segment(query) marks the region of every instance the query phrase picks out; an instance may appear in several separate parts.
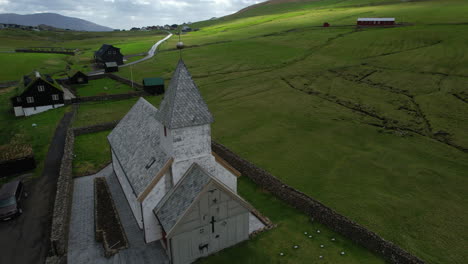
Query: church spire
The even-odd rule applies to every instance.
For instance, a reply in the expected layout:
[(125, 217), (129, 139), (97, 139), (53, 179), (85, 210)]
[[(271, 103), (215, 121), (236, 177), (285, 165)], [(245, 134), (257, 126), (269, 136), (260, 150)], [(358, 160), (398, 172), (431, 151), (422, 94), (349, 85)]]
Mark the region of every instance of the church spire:
[(159, 110), (156, 115), (156, 119), (165, 126), (172, 129), (209, 124), (215, 121), (208, 108), (190, 74), (184, 62), (180, 59), (177, 66), (170, 83), (168, 91), (166, 93)]

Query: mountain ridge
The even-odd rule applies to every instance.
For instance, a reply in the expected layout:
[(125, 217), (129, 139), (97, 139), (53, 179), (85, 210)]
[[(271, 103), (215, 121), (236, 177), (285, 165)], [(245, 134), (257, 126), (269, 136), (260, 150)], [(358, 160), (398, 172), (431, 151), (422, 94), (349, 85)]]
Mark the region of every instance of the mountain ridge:
[(109, 27), (104, 26), (82, 19), (73, 17), (65, 16), (55, 13), (47, 13), (27, 14), (23, 15), (14, 13), (2, 13), (0, 16), (0, 23), (15, 24), (23, 25), (28, 26), (37, 26), (43, 24), (57, 28), (64, 29), (68, 29), (80, 31), (112, 31), (113, 29)]

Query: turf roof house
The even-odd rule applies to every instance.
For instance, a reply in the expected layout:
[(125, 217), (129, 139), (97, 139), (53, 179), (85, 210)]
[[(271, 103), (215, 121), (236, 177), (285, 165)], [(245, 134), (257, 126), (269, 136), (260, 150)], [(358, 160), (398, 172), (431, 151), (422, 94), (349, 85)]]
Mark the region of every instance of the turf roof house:
[(28, 75), (24, 76), (18, 85), (16, 92), (16, 96), (12, 97), (11, 100), (13, 105), (15, 116), (28, 116), (46, 111), (58, 107), (64, 106), (64, 94), (61, 86), (52, 78), (48, 75), (42, 76), (39, 72), (35, 72)]
[(111, 147), (113, 168), (140, 228), (144, 229), (144, 238), (147, 243), (160, 240), (172, 263), (190, 263), (196, 259), (233, 245), (248, 238), (249, 228), (249, 213), (253, 208), (237, 195), (237, 178), (240, 174), (211, 151), (211, 124), (214, 120), (183, 62), (179, 61), (168, 90), (159, 110), (142, 98), (138, 101), (110, 134), (108, 138)]
[(95, 52), (94, 57), (95, 61), (100, 64), (104, 65), (105, 63), (114, 62), (118, 64), (118, 65), (122, 65), (123, 63), (123, 56), (120, 51), (120, 48), (115, 47), (111, 45), (105, 44), (103, 44), (99, 50)]

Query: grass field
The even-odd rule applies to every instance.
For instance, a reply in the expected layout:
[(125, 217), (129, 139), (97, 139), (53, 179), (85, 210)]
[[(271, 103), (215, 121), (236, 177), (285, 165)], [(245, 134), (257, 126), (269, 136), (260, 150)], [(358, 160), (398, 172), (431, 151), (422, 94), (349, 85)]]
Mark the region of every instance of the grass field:
[(65, 59), (66, 55), (55, 54), (15, 53), (0, 53), (0, 59), (4, 65), (0, 74), (0, 82), (9, 81), (19, 81), (22, 76), (30, 73), (35, 70), (45, 74), (53, 74), (61, 72), (64, 72), (66, 64)]
[(76, 85), (73, 87), (77, 90), (77, 95), (82, 97), (91, 96), (103, 95), (120, 94), (127, 93), (136, 91), (131, 86), (118, 82), (109, 78), (102, 78), (104, 79), (91, 80), (86, 84)]
[[(132, 99), (113, 101), (93, 102), (89, 102), (80, 104), (76, 117), (73, 123), (73, 127), (80, 127), (94, 125), (99, 123), (110, 122), (114, 121), (119, 120), (125, 115), (136, 102), (139, 98), (132, 98)], [(161, 96), (148, 96), (144, 98), (156, 106), (158, 106), (162, 98)]]
[[(267, 192), (258, 187), (245, 177), (240, 177), (238, 183), (238, 192), (263, 214), (271, 219), (277, 227), (263, 233), (248, 241), (201, 260), (197, 263), (313, 263), (320, 261), (320, 263), (385, 263), (379, 257), (372, 254), (341, 236), (333, 232), (317, 222), (312, 222), (305, 215), (290, 207)], [(106, 138), (110, 131), (87, 134), (76, 137), (74, 149), (76, 156), (73, 163), (75, 177), (93, 173), (107, 165), (110, 161), (110, 149)], [(294, 245), (298, 245), (299, 249), (293, 249)], [(323, 249), (319, 245), (324, 245)], [(342, 256), (341, 252), (346, 252)], [(280, 257), (280, 253), (285, 254)]]
[(109, 145), (107, 140), (107, 136), (111, 131), (103, 131), (99, 132), (90, 134), (86, 134), (75, 137), (74, 153), (73, 166), (73, 173), (74, 177), (83, 176), (93, 174), (97, 172), (105, 166), (111, 161)]

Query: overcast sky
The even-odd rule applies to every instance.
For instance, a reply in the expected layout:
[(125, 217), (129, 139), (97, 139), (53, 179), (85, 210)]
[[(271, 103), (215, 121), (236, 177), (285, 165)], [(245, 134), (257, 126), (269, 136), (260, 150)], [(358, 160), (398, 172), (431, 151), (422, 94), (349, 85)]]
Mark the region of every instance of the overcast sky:
[(129, 28), (134, 26), (138, 27), (152, 25), (158, 25), (197, 21), (204, 20), (214, 17), (219, 17), (233, 13), (247, 6), (264, 1), (265, 0), (0, 0), (0, 13), (13, 13), (24, 14), (48, 12), (58, 13), (63, 15), (81, 18), (102, 25), (114, 28)]

